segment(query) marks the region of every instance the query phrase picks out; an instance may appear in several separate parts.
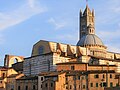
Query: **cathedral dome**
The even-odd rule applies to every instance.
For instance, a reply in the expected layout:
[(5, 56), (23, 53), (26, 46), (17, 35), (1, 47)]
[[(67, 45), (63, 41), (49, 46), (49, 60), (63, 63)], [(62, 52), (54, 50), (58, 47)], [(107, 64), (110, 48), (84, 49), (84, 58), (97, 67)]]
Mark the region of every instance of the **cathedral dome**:
[(99, 37), (94, 34), (89, 34), (84, 36), (78, 41), (77, 46), (81, 46), (92, 45), (97, 45), (104, 46), (103, 42), (102, 41)]

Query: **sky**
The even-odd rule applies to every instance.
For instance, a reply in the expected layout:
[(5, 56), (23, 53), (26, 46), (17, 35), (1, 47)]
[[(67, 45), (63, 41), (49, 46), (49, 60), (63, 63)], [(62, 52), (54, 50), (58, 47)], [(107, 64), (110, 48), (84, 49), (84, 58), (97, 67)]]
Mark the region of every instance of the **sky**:
[[(76, 45), (79, 36), (78, 31), (79, 33), (79, 12), (81, 8), (83, 12), (86, 6), (86, 0), (0, 0), (0, 65), (3, 65), (5, 54), (15, 55), (20, 56), (28, 57), (31, 56), (32, 48), (34, 44), (40, 40), (44, 40), (63, 43), (69, 44)], [(120, 53), (120, 0), (88, 0), (88, 5), (92, 11), (93, 8), (95, 11), (95, 24), (96, 34), (101, 38), (104, 43), (108, 48), (108, 51)]]

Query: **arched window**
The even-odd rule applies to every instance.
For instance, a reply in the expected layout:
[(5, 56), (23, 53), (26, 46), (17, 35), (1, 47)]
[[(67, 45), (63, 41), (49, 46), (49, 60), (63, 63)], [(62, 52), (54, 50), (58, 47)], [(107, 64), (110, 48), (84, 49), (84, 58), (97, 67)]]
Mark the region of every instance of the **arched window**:
[(44, 46), (40, 46), (38, 50), (39, 54), (43, 54), (44, 50)]
[(91, 34), (91, 30), (90, 28), (90, 32)]
[(14, 60), (14, 63), (17, 63), (18, 61), (18, 59), (16, 57)]

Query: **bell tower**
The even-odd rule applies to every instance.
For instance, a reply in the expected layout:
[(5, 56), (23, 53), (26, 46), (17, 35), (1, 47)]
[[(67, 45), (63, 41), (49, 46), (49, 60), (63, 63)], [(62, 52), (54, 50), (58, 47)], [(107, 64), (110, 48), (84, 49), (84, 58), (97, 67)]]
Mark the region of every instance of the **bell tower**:
[[(82, 37), (88, 33), (88, 30), (87, 30), (89, 25), (91, 25), (94, 28), (95, 27), (95, 23), (94, 23), (95, 21), (94, 21), (95, 20), (94, 17), (96, 16), (94, 15), (94, 10), (91, 11), (88, 6), (87, 4), (85, 10), (83, 13), (82, 10), (80, 10), (80, 18), (79, 18), (80, 20), (79, 20), (80, 21), (79, 23), (80, 23), (80, 28), (79, 29), (80, 29), (80, 32), (79, 33), (80, 36), (79, 36), (79, 41)], [(94, 33), (95, 31), (93, 31)], [(95, 30), (95, 29), (94, 30)]]

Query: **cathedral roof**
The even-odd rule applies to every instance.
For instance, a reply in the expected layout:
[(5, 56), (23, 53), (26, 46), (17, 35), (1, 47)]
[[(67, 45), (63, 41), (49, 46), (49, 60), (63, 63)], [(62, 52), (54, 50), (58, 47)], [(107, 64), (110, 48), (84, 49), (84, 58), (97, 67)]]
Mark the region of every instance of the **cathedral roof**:
[(104, 46), (103, 42), (102, 41), (99, 37), (94, 34), (89, 34), (84, 36), (79, 40), (79, 43), (78, 41), (77, 46), (81, 46), (90, 45), (97, 45)]

